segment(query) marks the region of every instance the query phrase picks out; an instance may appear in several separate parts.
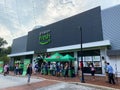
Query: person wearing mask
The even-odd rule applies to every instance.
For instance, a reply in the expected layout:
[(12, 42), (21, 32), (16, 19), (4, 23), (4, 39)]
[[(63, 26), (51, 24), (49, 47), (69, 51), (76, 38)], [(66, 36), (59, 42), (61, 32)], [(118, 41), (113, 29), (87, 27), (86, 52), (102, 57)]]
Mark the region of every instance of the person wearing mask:
[(109, 83), (111, 84), (115, 84), (114, 77), (113, 70), (112, 66), (108, 63), (107, 62), (107, 67), (108, 75)]
[(32, 74), (32, 67), (30, 63), (27, 68), (27, 73), (26, 73), (28, 77), (27, 83), (29, 84), (30, 83), (30, 79)]

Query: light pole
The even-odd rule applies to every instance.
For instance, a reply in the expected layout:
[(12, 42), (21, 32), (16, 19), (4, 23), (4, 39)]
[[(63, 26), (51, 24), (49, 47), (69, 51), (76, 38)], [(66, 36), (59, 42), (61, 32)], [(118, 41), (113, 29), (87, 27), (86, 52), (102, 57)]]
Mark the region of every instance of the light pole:
[(81, 44), (80, 42), (81, 46), (80, 44), (81, 48), (81, 52), (80, 50), (81, 54), (80, 52), (81, 56), (81, 67), (82, 75), (81, 79), (80, 79), (82, 83), (85, 83), (84, 78), (84, 73), (83, 60), (83, 51), (82, 42), (83, 44), (82, 37), (83, 39), (82, 34), (82, 29), (83, 28), (79, 27), (81, 39)]

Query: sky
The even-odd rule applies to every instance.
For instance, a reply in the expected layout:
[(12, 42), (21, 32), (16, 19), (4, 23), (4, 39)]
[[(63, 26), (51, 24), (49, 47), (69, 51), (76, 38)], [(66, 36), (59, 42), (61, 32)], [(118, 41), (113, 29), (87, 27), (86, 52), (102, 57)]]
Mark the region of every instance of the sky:
[(49, 25), (50, 24), (61, 20), (77, 14), (88, 10), (94, 8), (98, 6), (101, 6), (101, 9), (104, 10), (104, 9), (112, 7), (120, 4), (120, 0), (0, 0), (0, 37), (4, 38), (8, 43), (9, 44), (5, 46), (7, 47), (12, 45), (13, 39), (23, 36), (28, 34), (29, 31), (33, 30), (33, 28)]

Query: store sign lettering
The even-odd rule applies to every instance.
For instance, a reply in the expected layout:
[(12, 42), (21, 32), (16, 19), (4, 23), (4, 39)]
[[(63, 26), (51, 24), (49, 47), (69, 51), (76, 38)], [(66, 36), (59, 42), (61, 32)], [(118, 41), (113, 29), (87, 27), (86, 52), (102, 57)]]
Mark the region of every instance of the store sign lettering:
[(51, 41), (51, 37), (50, 30), (46, 30), (48, 31), (40, 32), (39, 37), (39, 42), (41, 45), (45, 45), (50, 43)]

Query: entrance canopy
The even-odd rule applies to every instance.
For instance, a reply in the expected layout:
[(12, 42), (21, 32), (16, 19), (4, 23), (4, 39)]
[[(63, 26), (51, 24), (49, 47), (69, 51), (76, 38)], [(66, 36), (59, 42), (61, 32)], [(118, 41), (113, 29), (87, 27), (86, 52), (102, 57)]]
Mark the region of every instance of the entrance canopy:
[(45, 61), (50, 62), (57, 62), (57, 61), (61, 62), (70, 61), (74, 61), (75, 59), (75, 58), (68, 54), (67, 54), (64, 56), (60, 55), (62, 54), (56, 53), (52, 55), (49, 57), (44, 59)]
[(60, 61), (74, 61), (75, 59), (75, 58), (68, 54), (66, 54), (66, 55), (62, 57)]
[(19, 56), (32, 55), (34, 54), (34, 51), (31, 51), (27, 52), (22, 52), (13, 54), (9, 54), (8, 57), (12, 57)]
[(49, 62), (53, 62), (60, 61), (60, 60), (63, 56), (59, 53), (56, 53), (47, 58), (44, 58), (45, 61)]

